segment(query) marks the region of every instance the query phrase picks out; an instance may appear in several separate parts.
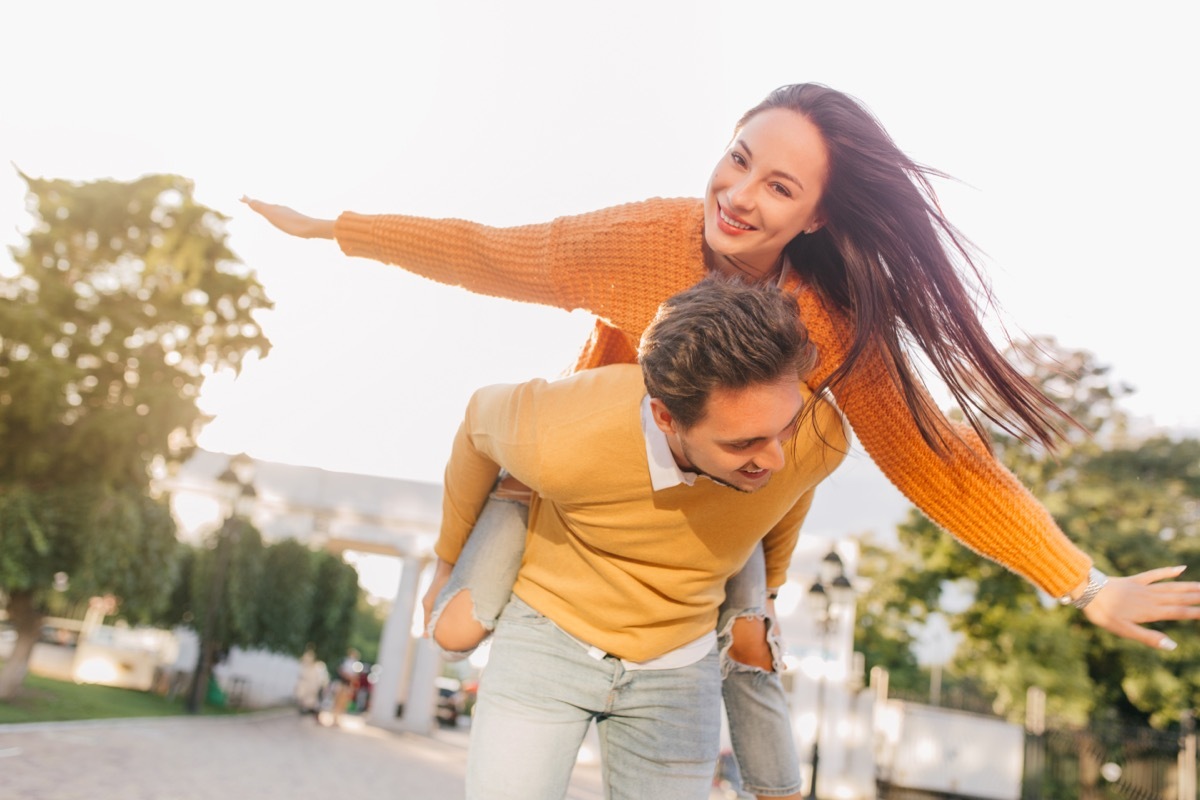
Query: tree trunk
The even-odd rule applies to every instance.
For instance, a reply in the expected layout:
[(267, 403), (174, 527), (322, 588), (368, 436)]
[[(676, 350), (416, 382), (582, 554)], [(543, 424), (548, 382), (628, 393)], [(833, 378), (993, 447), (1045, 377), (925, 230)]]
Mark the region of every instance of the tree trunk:
[(12, 698), (20, 688), (28, 670), (28, 666), (33, 647), (38, 641), (43, 615), (35, 604), (32, 590), (23, 590), (9, 593), (7, 609), (9, 621), (17, 632), (17, 638), (10, 658), (0, 671), (0, 701)]

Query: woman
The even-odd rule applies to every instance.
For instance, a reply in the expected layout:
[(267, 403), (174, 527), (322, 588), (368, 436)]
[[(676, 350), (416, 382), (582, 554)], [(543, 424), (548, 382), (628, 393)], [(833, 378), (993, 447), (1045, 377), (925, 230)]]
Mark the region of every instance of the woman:
[[(1196, 617), (1200, 586), (1188, 583), (1155, 584), (1183, 571), (1174, 567), (1107, 581), (1091, 569), (1091, 560), (1068, 541), (1045, 509), (990, 454), (983, 435), (985, 418), (1028, 441), (1052, 446), (1069, 418), (1005, 360), (987, 337), (955, 258), (982, 284), (965, 240), (941, 215), (925, 169), (904, 155), (870, 113), (849, 96), (817, 84), (782, 86), (744, 115), (709, 181), (703, 200), (649, 200), (535, 225), (500, 230), (462, 221), (344, 213), (337, 221), (312, 219), (283, 207), (248, 201), (252, 207), (287, 234), (336, 239), (346, 254), (370, 257), (482, 293), (588, 311), (600, 318), (576, 368), (634, 360), (638, 338), (661, 301), (713, 270), (779, 283), (792, 290), (821, 359), (807, 382), (814, 391), (830, 390), (865, 448), (887, 476), (925, 513), (970, 547), (1009, 567), (1055, 597), (1078, 601), (1090, 620), (1120, 635), (1169, 650), (1175, 643), (1138, 622)], [(799, 796), (798, 770), (762, 611), (761, 593), (784, 579), (759, 567), (749, 600), (733, 601), (747, 586), (733, 587), (721, 623), (723, 646), (731, 646), (725, 690), (733, 745), (748, 789), (762, 797)], [(495, 578), (486, 590), (484, 575), (494, 569), (496, 544), (489, 544), (489, 562), (480, 575), (460, 576), (477, 557), (465, 552), (438, 604), (446, 606), (433, 634), (448, 650), (470, 649), (486, 632), (472, 616), (471, 587), (480, 619), (493, 618), (481, 601), (506, 596)], [(971, 426), (954, 426), (937, 410), (912, 365), (905, 341), (913, 343), (952, 392)], [(520, 552), (522, 529), (511, 504), (490, 503), (487, 514), (510, 519), (506, 548)], [(433, 591), (450, 579), (450, 565), (440, 563)], [(762, 718), (766, 707), (780, 709), (770, 724)], [(481, 529), (467, 541), (480, 547)]]

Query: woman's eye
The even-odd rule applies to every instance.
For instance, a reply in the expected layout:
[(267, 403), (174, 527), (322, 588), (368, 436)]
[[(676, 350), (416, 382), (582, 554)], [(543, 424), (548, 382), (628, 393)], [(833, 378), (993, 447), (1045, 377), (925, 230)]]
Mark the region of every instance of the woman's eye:
[(745, 158), (739, 153), (733, 151), (730, 156), (733, 162), (738, 165), (744, 167), (746, 164)]
[(778, 194), (785, 197), (791, 197), (792, 195), (790, 190), (786, 187), (781, 184), (772, 184), (772, 189)]

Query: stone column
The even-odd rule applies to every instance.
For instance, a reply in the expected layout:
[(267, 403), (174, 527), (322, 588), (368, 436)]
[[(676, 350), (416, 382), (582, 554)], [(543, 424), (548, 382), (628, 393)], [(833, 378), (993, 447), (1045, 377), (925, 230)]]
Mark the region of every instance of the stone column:
[(410, 649), (412, 620), (417, 607), (420, 576), (425, 563), (424, 559), (409, 556), (402, 559), (402, 568), (399, 587), (391, 612), (385, 624), (380, 643), (379, 660), (381, 670), (374, 688), (368, 717), (372, 724), (387, 728), (395, 728), (399, 726), (396, 714), (397, 701), (402, 696), (401, 687), (406, 675)]
[(413, 640), (414, 654), (410, 679), (408, 685), (409, 690), (400, 722), (400, 729), (424, 735), (430, 734), (433, 729), (435, 713), (436, 691), (435, 681), (440, 661), (429, 639), (422, 638)]

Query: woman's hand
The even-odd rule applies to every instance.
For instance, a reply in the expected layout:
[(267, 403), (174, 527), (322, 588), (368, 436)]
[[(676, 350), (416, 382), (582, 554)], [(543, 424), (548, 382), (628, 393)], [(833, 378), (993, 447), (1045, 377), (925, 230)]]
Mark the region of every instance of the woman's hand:
[(302, 238), (334, 239), (334, 220), (319, 219), (302, 214), (287, 206), (266, 203), (243, 196), (240, 200), (263, 217), (276, 228), (288, 234)]
[(1200, 620), (1200, 583), (1190, 582), (1159, 583), (1175, 578), (1185, 570), (1185, 565), (1151, 570), (1128, 577), (1112, 577), (1083, 611), (1089, 621), (1117, 635), (1163, 650), (1174, 650), (1177, 644), (1162, 632), (1143, 627), (1140, 623), (1147, 623), (1170, 620)]
[(439, 593), (448, 581), (454, 565), (438, 558), (434, 575), (427, 591), (422, 598), (422, 604), (424, 619), (425, 636), (429, 635), (429, 624), (434, 604)]

